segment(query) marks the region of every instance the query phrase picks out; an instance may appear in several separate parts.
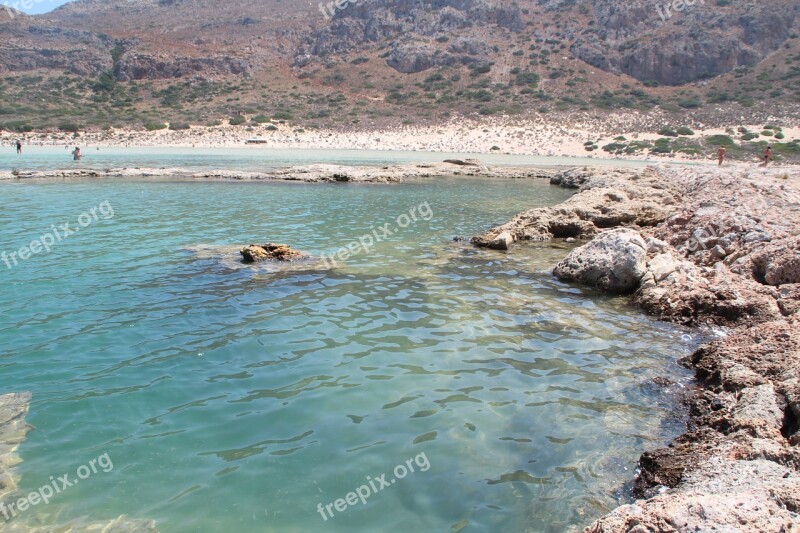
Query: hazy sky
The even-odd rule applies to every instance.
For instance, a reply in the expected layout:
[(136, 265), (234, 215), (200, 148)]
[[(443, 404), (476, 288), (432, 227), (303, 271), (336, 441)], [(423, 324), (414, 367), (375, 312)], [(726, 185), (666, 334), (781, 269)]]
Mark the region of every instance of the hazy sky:
[(70, 0), (0, 0), (0, 5), (5, 4), (30, 14), (35, 14), (48, 12), (63, 4), (67, 3)]

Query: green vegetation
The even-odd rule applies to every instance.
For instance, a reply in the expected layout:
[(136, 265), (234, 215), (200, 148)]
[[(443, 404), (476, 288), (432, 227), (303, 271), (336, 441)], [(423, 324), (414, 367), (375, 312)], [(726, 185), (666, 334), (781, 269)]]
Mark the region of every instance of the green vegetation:
[(58, 129), (63, 132), (68, 132), (73, 133), (77, 132), (82, 129), (86, 129), (75, 123), (70, 122), (67, 122), (59, 124)]
[(711, 145), (716, 146), (720, 146), (728, 148), (736, 146), (735, 142), (731, 136), (725, 135), (714, 135), (710, 136), (706, 136), (704, 139), (705, 143)]
[[(718, 138), (699, 138), (691, 127), (676, 124), (715, 123), (708, 118), (719, 109), (746, 114), (739, 106), (762, 102), (771, 103), (773, 98), (800, 103), (800, 53), (785, 54), (786, 64), (774, 68), (742, 67), (731, 74), (700, 84), (673, 87), (621, 78), (610, 90), (583, 63), (567, 60), (569, 43), (554, 34), (540, 37), (509, 35), (509, 41), (493, 47), (497, 64), (472, 57), (468, 63), (457, 62), (415, 74), (401, 74), (386, 68), (385, 62), (377, 59), (379, 53), (386, 59), (391, 48), (381, 45), (380, 50), (333, 54), (295, 70), (294, 78), (256, 79), (244, 76), (212, 81), (203, 78), (118, 82), (113, 66), (89, 80), (70, 75), (46, 77), (3, 74), (0, 80), (0, 128), (11, 131), (60, 130), (65, 133), (123, 127), (182, 130), (192, 125), (237, 125), (255, 129), (289, 123), (292, 129), (339, 128), (357, 124), (380, 126), (384, 124), (429, 124), (445, 117), (515, 115), (526, 118), (551, 112), (558, 121), (577, 111), (602, 121), (607, 112), (649, 112), (657, 108), (665, 117), (658, 141), (630, 141), (620, 135), (609, 141), (585, 144), (586, 151), (603, 149), (609, 153), (687, 153), (721, 143), (734, 150), (755, 150), (749, 144), (786, 141), (779, 124), (766, 124), (749, 132), (743, 126)], [(431, 38), (446, 52), (451, 37), (434, 34)], [(123, 51), (117, 47), (110, 53), (117, 68)], [(571, 0), (563, 8), (575, 15), (580, 6)]]

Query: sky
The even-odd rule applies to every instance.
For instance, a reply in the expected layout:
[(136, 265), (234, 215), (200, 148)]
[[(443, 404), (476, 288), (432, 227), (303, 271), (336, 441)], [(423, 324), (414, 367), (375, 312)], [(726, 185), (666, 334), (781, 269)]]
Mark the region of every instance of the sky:
[(7, 5), (29, 14), (36, 14), (45, 13), (51, 11), (57, 7), (68, 2), (70, 0), (0, 0), (0, 5)]

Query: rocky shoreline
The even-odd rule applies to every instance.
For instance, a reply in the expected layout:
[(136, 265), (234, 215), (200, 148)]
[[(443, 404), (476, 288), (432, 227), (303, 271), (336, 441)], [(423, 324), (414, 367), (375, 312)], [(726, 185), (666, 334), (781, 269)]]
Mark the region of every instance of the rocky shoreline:
[(634, 302), (656, 317), (687, 325), (721, 327), (724, 333), (681, 362), (694, 368), (700, 388), (687, 399), (690, 414), (686, 432), (665, 448), (643, 453), (634, 487), (637, 502), (621, 507), (587, 527), (585, 533), (701, 531), (742, 531), (787, 532), (800, 530), (800, 297), (800, 202), (798, 170), (650, 167), (643, 170), (572, 169), (552, 177), (552, 184), (578, 189), (577, 194), (559, 206), (530, 210), (472, 240), (475, 246), (506, 250), (518, 241), (562, 238), (592, 241), (572, 251), (553, 271), (557, 276), (618, 293), (631, 293)]

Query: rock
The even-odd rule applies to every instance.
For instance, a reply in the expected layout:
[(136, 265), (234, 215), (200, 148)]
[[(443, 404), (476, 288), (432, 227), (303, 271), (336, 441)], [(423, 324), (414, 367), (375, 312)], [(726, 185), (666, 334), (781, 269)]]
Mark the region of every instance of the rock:
[(555, 267), (554, 274), (562, 280), (573, 280), (614, 293), (631, 293), (637, 289), (646, 271), (646, 245), (639, 233), (632, 229), (621, 228), (602, 233), (588, 244), (577, 249)]
[(468, 159), (464, 160), (456, 159), (448, 159), (443, 161), (446, 163), (461, 166), (470, 166), (479, 167), (483, 165), (479, 160), (475, 159)]
[(450, 45), (448, 49), (451, 53), (460, 54), (466, 54), (472, 56), (479, 56), (484, 57), (488, 56), (489, 46), (484, 42), (477, 39), (466, 37), (459, 37)]
[(647, 247), (647, 254), (652, 255), (660, 254), (666, 251), (669, 245), (664, 241), (651, 237), (646, 239)]
[(291, 261), (305, 258), (308, 256), (292, 249), (284, 244), (267, 243), (263, 245), (252, 244), (242, 249), (240, 252), (243, 258), (243, 262), (248, 263), (267, 261)]
[(778, 301), (778, 305), (783, 315), (788, 317), (797, 313), (800, 308), (800, 284), (785, 284), (780, 287)]
[[(469, 30), (473, 26), (483, 28), (498, 26), (518, 33), (525, 27), (522, 10), (517, 3), (498, 2), (493, 0), (438, 0), (432, 3), (400, 2), (393, 0), (373, 0), (368, 3), (352, 2), (334, 15), (329, 25), (309, 31), (305, 43), (295, 56), (295, 64), (301, 65), (305, 56), (320, 58), (365, 48), (365, 43), (385, 43), (391, 46), (387, 64), (401, 72), (418, 72), (431, 67), (486, 60), (492, 50), (489, 46), (472, 36), (476, 32)], [(448, 48), (431, 42), (431, 35), (452, 35), (456, 38)]]
[(786, 242), (769, 245), (753, 256), (752, 261), (755, 268), (755, 275), (758, 280), (769, 285), (776, 286), (787, 284), (800, 284), (800, 236)]
[(246, 59), (226, 56), (216, 57), (181, 57), (163, 54), (153, 55), (132, 52), (122, 56), (113, 69), (117, 80), (124, 82), (138, 80), (168, 79), (201, 75), (205, 76), (246, 75), (250, 70), (250, 66)]
[(785, 385), (785, 399), (787, 406), (785, 413), (785, 421), (784, 429), (787, 435), (796, 437), (800, 437), (800, 381), (793, 380)]
[(546, 208), (537, 208), (519, 214), (508, 222), (472, 239), (477, 247), (489, 247), (501, 232), (508, 231), (518, 240), (546, 241), (555, 238), (569, 238), (590, 237), (605, 229), (626, 225), (652, 226), (667, 219), (673, 212), (678, 193), (664, 182), (655, 169), (650, 168), (643, 172), (627, 170), (595, 168), (591, 170), (573, 169), (573, 173), (563, 172), (550, 179), (568, 188), (573, 179), (581, 181), (580, 192), (558, 206)]
[(677, 488), (646, 501), (638, 500), (634, 504), (622, 506), (585, 529), (583, 533), (725, 531), (749, 531), (772, 532), (792, 531), (799, 521), (794, 510), (800, 502), (800, 485), (796, 473), (786, 467), (767, 460), (738, 461), (713, 458), (704, 462)]
[(386, 63), (391, 67), (399, 72), (406, 74), (418, 73), (429, 69), (435, 66), (453, 65), (456, 61), (454, 57), (447, 54), (442, 54), (437, 48), (426, 43), (416, 42), (403, 42), (401, 43), (395, 43), (387, 58)]
[(490, 244), (489, 248), (499, 250), (509, 250), (515, 241), (514, 236), (510, 232), (506, 231), (496, 237)]
[(653, 274), (654, 282), (659, 283), (678, 270), (680, 265), (678, 261), (673, 257), (671, 253), (662, 253), (651, 259), (648, 263), (648, 269)]
[(780, 312), (771, 289), (755, 284), (742, 284), (737, 275), (733, 273), (722, 263), (716, 263), (720, 267), (706, 271), (687, 261), (683, 261), (675, 272), (669, 275), (656, 285), (642, 285), (635, 295), (635, 301), (650, 313), (687, 325), (692, 325), (707, 319), (724, 322), (733, 322), (741, 319), (772, 320), (781, 316)]
[(576, 239), (572, 237), (569, 237), (565, 239), (566, 244), (567, 243), (574, 243), (578, 241)]
[(771, 240), (770, 235), (766, 233), (761, 231), (751, 231), (744, 235), (743, 239), (745, 243), (769, 242)]
[(724, 247), (718, 244), (711, 250), (711, 254), (715, 259), (722, 260), (728, 255)]
[(578, 167), (560, 171), (550, 179), (550, 184), (560, 186), (564, 188), (568, 188), (577, 189), (586, 183), (595, 173), (595, 169), (587, 167)]
[(771, 383), (767, 383), (754, 387), (743, 388), (739, 395), (737, 404), (732, 410), (730, 422), (730, 426), (727, 431), (731, 432), (743, 429), (754, 437), (763, 438), (780, 438), (780, 432), (783, 425), (784, 412), (779, 408), (776, 397), (776, 393)]

